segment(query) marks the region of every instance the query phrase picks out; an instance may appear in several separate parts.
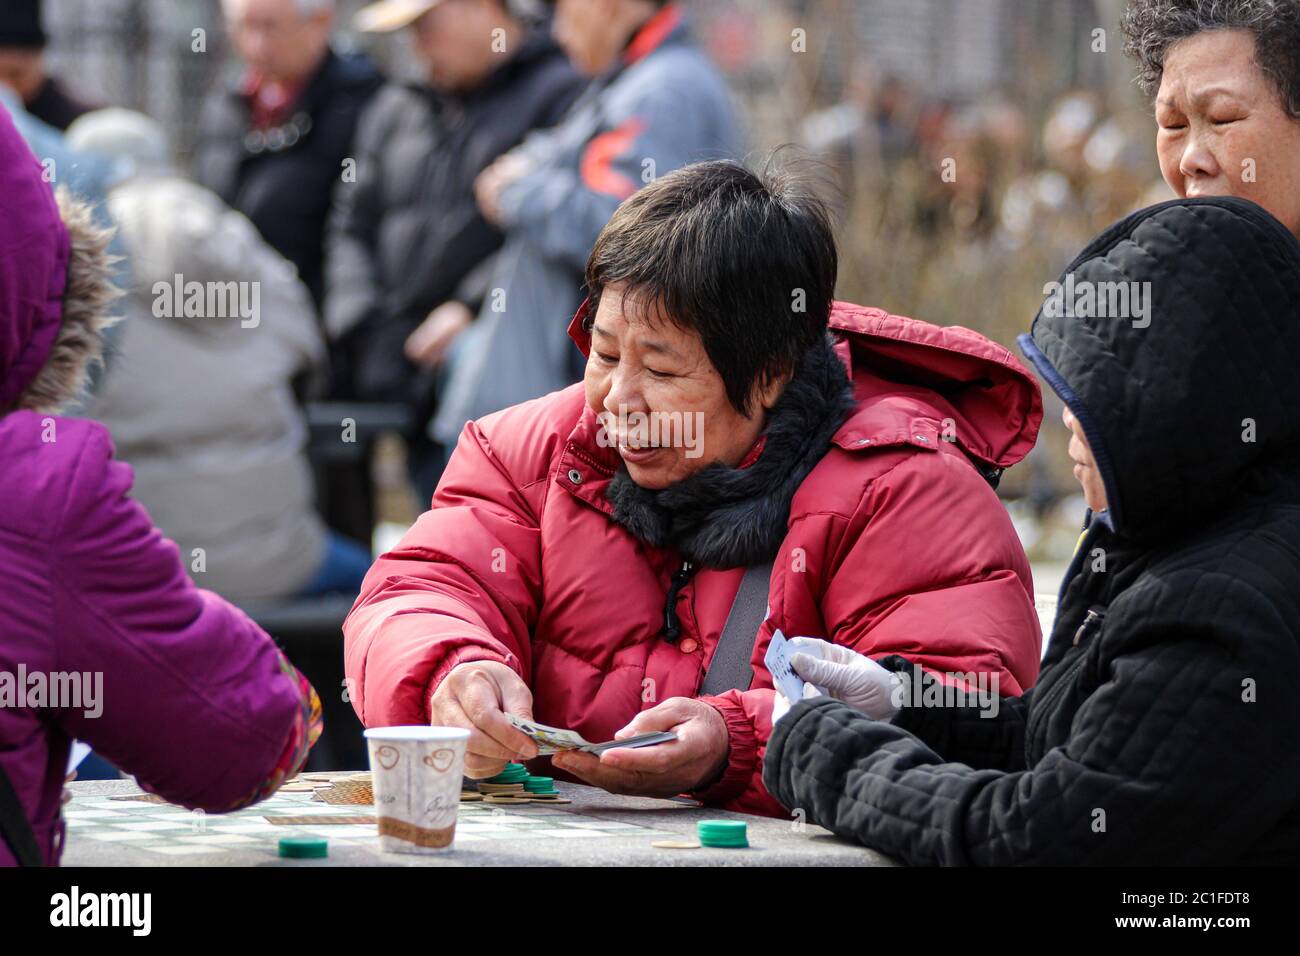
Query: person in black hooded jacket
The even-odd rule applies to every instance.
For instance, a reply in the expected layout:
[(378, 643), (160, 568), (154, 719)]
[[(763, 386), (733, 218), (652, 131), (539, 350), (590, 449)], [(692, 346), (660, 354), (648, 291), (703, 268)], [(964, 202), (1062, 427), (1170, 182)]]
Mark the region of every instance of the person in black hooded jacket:
[[(815, 823), (912, 864), (1268, 864), (1300, 861), (1300, 425), (1300, 241), (1262, 208), (1239, 198), (1175, 200), (1134, 214), (1100, 235), (1067, 270), (1020, 346), (1066, 403), (1076, 469), (1093, 509), (1063, 586), (1040, 681), (1022, 696), (975, 704), (955, 694), (929, 693), (958, 685), (951, 676), (916, 673), (899, 658), (839, 663), (795, 655), (808, 697), (786, 711), (779, 700), (763, 776), (771, 794)], [(861, 701), (867, 684), (893, 692), (886, 706), (870, 706), (876, 720), (813, 688)]]

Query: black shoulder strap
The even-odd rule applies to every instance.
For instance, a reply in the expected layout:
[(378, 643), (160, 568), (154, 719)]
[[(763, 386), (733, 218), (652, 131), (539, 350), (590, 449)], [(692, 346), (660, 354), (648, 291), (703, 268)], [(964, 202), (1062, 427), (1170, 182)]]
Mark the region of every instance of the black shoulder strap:
[(769, 563), (748, 568), (743, 577), (699, 692), (699, 696), (714, 696), (733, 689), (747, 690), (752, 682), (753, 670), (750, 664), (757, 634), (765, 618), (770, 581), (773, 564)]
[(26, 867), (39, 867), (43, 865), (43, 859), (33, 831), (10, 780), (0, 765), (0, 834), (20, 865)]

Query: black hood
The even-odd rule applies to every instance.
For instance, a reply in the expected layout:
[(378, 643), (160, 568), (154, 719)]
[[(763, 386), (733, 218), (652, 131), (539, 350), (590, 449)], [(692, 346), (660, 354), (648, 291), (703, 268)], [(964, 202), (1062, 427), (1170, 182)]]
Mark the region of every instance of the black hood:
[[(1149, 539), (1171, 533), (1223, 509), (1250, 480), (1281, 467), (1293, 471), (1300, 448), (1300, 241), (1254, 202), (1231, 198), (1173, 200), (1136, 213), (1106, 230), (1065, 270), (1058, 287), (1045, 289), (1047, 300), (1020, 346), (1077, 417), (1087, 436), (1106, 487), (1109, 525), (1125, 537)], [(1129, 283), (1145, 284), (1122, 316), (1086, 300), (1088, 292), (1134, 288)]]

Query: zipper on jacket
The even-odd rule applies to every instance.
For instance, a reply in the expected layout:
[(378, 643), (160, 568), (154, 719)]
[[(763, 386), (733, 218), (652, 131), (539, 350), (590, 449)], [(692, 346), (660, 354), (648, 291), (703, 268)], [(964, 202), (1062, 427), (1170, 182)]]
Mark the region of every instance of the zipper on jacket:
[[(1025, 740), (1028, 747), (1030, 740), (1036, 740), (1037, 730), (1047, 715), (1053, 712), (1056, 703), (1073, 683), (1080, 670), (1086, 665), (1089, 655), (1085, 653), (1077, 656), (1068, 669), (1051, 687), (1044, 696), (1035, 695), (1025, 727)], [(1085, 617), (1076, 631), (1071, 645), (1076, 647), (1098, 630), (1105, 616), (1107, 608), (1103, 605), (1095, 605), (1086, 612)], [(1054, 667), (1064, 666), (1059, 660)]]
[(663, 637), (671, 644), (675, 644), (680, 636), (680, 621), (676, 612), (675, 607), (680, 591), (689, 580), (694, 570), (693, 564), (689, 561), (683, 561), (681, 568), (676, 572), (671, 580), (664, 607), (664, 620)]
[(1087, 611), (1086, 615), (1073, 637), (1072, 646), (1077, 646), (1094, 631), (1099, 628), (1105, 615), (1105, 607), (1095, 606)]

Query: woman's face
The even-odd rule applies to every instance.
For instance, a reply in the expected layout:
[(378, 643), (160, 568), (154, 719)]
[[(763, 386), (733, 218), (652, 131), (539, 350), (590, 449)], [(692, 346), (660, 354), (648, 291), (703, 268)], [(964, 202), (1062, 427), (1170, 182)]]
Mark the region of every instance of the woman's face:
[(1245, 30), (1215, 30), (1200, 33), (1174, 44), (1166, 57), (1161, 85), (1156, 99), (1157, 147), (1163, 177), (1180, 197), (1236, 196), (1257, 202), (1300, 237), (1300, 121), (1287, 115), (1280, 94), (1256, 64), (1254, 38)]
[(774, 405), (789, 377), (756, 385), (749, 419), (730, 405), (722, 378), (710, 361), (699, 335), (658, 318), (635, 293), (626, 293), (620, 284), (603, 289), (592, 332), (592, 345), (584, 377), (587, 403), (603, 422), (601, 441), (615, 445), (633, 480), (644, 489), (661, 490), (718, 461), (733, 468), (743, 461), (763, 429), (766, 410)]
[(1094, 512), (1104, 511), (1108, 506), (1104, 484), (1091, 449), (1081, 426), (1068, 407), (1063, 410), (1063, 422), (1070, 431), (1072, 436), (1067, 450), (1074, 463), (1073, 474), (1082, 487), (1086, 504)]

